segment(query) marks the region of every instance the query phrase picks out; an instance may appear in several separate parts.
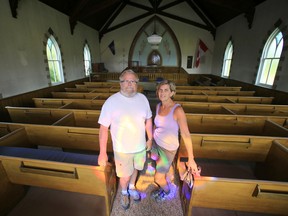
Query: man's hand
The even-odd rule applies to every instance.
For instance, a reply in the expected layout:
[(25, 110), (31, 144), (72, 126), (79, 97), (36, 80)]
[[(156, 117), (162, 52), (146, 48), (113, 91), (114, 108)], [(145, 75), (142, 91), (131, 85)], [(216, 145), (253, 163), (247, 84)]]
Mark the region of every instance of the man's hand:
[(98, 164), (101, 166), (106, 166), (108, 159), (107, 153), (100, 153), (98, 157)]
[(152, 147), (152, 140), (147, 140), (146, 143), (146, 151), (150, 151)]

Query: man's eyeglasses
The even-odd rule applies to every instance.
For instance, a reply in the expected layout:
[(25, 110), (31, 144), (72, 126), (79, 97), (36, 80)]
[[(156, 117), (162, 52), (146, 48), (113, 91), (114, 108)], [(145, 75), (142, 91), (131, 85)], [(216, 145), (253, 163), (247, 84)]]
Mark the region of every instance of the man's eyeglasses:
[(129, 84), (127, 83), (133, 84), (137, 84), (138, 82), (134, 80), (122, 80), (119, 82), (124, 83)]

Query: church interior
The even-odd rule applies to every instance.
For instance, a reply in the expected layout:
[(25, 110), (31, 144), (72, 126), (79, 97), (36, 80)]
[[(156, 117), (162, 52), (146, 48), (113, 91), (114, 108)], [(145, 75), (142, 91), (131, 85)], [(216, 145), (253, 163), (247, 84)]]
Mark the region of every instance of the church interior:
[[(245, 0), (229, 1), (207, 0), (64, 0), (60, 1), (48, 0), (29, 1), (25, 0), (0, 0), (0, 38), (2, 42), (0, 52), (0, 216), (56, 216), (60, 215), (79, 216), (153, 215), (166, 216), (257, 216), (288, 215), (288, 31), (288, 2), (284, 0)], [(97, 161), (100, 149), (98, 120), (104, 103), (110, 96), (120, 91), (119, 76), (125, 69), (132, 69), (139, 76), (138, 91), (147, 97), (154, 117), (159, 100), (156, 95), (157, 84), (166, 79), (176, 83), (176, 94), (173, 99), (185, 112), (192, 142), (195, 160), (201, 169), (201, 176), (193, 176), (193, 184), (190, 188), (183, 180), (188, 156), (183, 139), (179, 138), (179, 150), (166, 177), (172, 192), (168, 199), (160, 204), (152, 200), (149, 195), (156, 187), (154, 180), (155, 164), (148, 151), (144, 169), (139, 173), (137, 188), (141, 194), (141, 203), (132, 202), (129, 209), (123, 210), (120, 204), (120, 189), (114, 161), (112, 139), (109, 135), (107, 148), (109, 163), (105, 166), (100, 166)]]

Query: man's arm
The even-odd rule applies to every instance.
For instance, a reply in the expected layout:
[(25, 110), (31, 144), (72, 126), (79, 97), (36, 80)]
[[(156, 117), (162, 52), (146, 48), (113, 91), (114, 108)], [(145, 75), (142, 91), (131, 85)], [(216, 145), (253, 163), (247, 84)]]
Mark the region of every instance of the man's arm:
[(153, 127), (152, 118), (148, 119), (147, 118), (145, 125), (146, 132), (147, 136), (147, 140), (148, 139), (146, 143), (146, 148), (148, 152), (152, 147), (153, 132), (152, 129)]
[(100, 125), (99, 134), (99, 141), (100, 151), (98, 159), (98, 164), (101, 166), (106, 166), (106, 162), (108, 161), (107, 150), (108, 134), (108, 127), (106, 127), (102, 125)]

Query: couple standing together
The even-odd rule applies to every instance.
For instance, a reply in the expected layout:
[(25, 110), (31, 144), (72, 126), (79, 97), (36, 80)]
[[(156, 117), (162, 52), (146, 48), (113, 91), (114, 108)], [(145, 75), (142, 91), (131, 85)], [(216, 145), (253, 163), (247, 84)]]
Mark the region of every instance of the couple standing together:
[(130, 204), (130, 197), (136, 201), (140, 201), (141, 197), (135, 186), (136, 181), (138, 174), (138, 170), (143, 170), (146, 157), (146, 151), (151, 150), (153, 142), (153, 152), (157, 152), (158, 156), (156, 163), (156, 170), (154, 180), (159, 187), (152, 192), (151, 196), (157, 201), (165, 200), (170, 191), (166, 176), (177, 152), (179, 145), (179, 139), (178, 135), (179, 131), (184, 142), (188, 153), (188, 159), (187, 166), (191, 169), (193, 173), (197, 173), (197, 165), (194, 160), (192, 142), (189, 131), (185, 114), (183, 108), (172, 99), (176, 92), (175, 84), (166, 80), (157, 85), (156, 93), (160, 101), (156, 108), (156, 114), (153, 127), (152, 114), (148, 100), (142, 93), (137, 93), (137, 84), (139, 80), (138, 76), (133, 70), (124, 70), (120, 76), (120, 92), (115, 93), (106, 100), (102, 107), (100, 116), (98, 122), (100, 126), (99, 140), (100, 146), (100, 152), (97, 163), (101, 166), (105, 166), (108, 160), (107, 151), (107, 146), (109, 127), (113, 145), (114, 156), (116, 167), (116, 173), (120, 180), (121, 194), (121, 205), (125, 210), (129, 208)]

